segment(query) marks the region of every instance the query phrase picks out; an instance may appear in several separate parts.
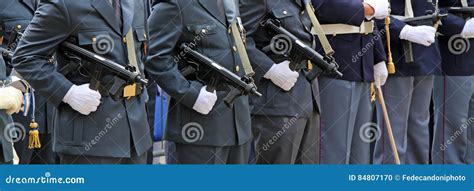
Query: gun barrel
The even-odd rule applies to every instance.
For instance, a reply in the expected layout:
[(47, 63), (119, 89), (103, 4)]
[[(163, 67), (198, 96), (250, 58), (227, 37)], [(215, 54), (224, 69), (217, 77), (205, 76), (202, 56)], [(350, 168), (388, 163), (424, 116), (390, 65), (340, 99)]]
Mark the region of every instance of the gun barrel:
[(450, 7), (448, 10), (448, 12), (459, 13), (474, 13), (474, 7)]
[(292, 44), (306, 59), (310, 60), (312, 64), (314, 64), (318, 67), (325, 71), (327, 73), (334, 74), (338, 76), (338, 77), (342, 77), (344, 75), (339, 71), (338, 70), (338, 65), (335, 63), (331, 62), (327, 62), (324, 57), (312, 48), (304, 43), (290, 32), (284, 28), (280, 26), (277, 26), (276, 21), (275, 21), (271, 19), (267, 19), (269, 20), (265, 21), (264, 26), (268, 27), (275, 31), (275, 32), (279, 34), (284, 35), (290, 39), (291, 39), (292, 43)]
[(448, 16), (447, 14), (428, 14), (430, 15), (426, 15), (410, 18), (401, 19), (401, 21), (402, 21), (413, 26), (426, 25), (433, 25), (434, 22), (439, 21), (439, 20)]
[(185, 44), (181, 44), (181, 48), (184, 52), (186, 55), (190, 55), (192, 58), (197, 60), (200, 64), (204, 64), (205, 66), (209, 68), (213, 71), (217, 72), (221, 75), (220, 76), (224, 77), (227, 82), (231, 85), (245, 92), (245, 94), (253, 94), (258, 96), (262, 96), (262, 94), (257, 91), (257, 87), (252, 83), (247, 83), (243, 81), (241, 77), (238, 76), (232, 72), (218, 64), (218, 63), (196, 51), (192, 49), (188, 46)]
[(62, 46), (65, 50), (70, 52), (75, 55), (82, 58), (94, 63), (97, 63), (110, 70), (117, 74), (123, 78), (127, 79), (127, 80), (139, 83), (147, 84), (148, 80), (143, 78), (138, 72), (134, 72), (130, 71), (123, 66), (119, 64), (100, 56), (89, 51), (78, 46), (68, 42), (63, 42)]
[(448, 12), (461, 17), (465, 19), (469, 19), (473, 17), (474, 17), (474, 7), (450, 7), (448, 10)]

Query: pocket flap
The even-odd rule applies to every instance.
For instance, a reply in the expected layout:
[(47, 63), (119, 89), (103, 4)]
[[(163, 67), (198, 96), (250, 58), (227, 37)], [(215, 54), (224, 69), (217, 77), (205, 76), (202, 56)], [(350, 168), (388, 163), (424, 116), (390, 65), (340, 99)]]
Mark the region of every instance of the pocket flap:
[(78, 44), (81, 45), (90, 45), (96, 42), (102, 40), (100, 39), (107, 40), (107, 42), (112, 42), (113, 40), (108, 31), (85, 31), (83, 32), (79, 32), (78, 35)]
[(215, 23), (209, 24), (203, 23), (205, 24), (191, 24), (187, 25), (187, 30), (197, 35), (204, 33), (205, 34), (212, 34), (216, 33), (216, 25)]

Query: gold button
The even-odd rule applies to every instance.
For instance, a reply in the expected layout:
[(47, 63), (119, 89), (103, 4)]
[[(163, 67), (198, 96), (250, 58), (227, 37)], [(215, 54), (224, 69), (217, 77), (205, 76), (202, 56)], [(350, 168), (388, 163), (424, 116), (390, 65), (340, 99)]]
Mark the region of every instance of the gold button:
[(144, 33), (144, 38), (147, 39), (147, 34)]
[(20, 29), (23, 27), (21, 25), (17, 25), (17, 28)]
[(240, 71), (240, 67), (238, 66), (236, 66), (236, 70), (235, 68), (236, 72), (238, 72)]
[(289, 13), (285, 10), (284, 12), (283, 10), (283, 14), (286, 15)]
[(233, 46), (233, 51), (236, 52), (237, 52), (237, 47), (235, 46)]
[(302, 10), (301, 15), (304, 15), (305, 13), (305, 11), (303, 11)]
[(123, 43), (127, 43), (126, 37), (123, 37)]
[(97, 41), (96, 37), (93, 37), (92, 40), (94, 43)]
[(231, 33), (231, 29), (229, 27), (228, 32), (230, 35)]

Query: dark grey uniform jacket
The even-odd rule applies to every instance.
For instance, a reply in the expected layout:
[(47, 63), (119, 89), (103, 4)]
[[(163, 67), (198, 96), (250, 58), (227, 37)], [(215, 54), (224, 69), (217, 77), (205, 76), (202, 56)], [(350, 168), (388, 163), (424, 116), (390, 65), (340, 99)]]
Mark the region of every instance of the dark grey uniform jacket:
[[(54, 53), (60, 68), (68, 63), (69, 59), (58, 48), (59, 44), (67, 40), (72, 40), (83, 48), (93, 51), (94, 40), (109, 40), (111, 44), (111, 51), (105, 52), (97, 45), (95, 50), (103, 56), (123, 65), (128, 63), (126, 47), (123, 39), (129, 29), (133, 30), (136, 44), (137, 60), (143, 73), (142, 61), (144, 57), (142, 49), (147, 41), (146, 26), (146, 19), (143, 1), (122, 0), (123, 27), (114, 10), (107, 1), (99, 0), (83, 0), (79, 1), (61, 0), (44, 0), (41, 4), (36, 13), (17, 49), (14, 57), (15, 67), (18, 71), (38, 92), (47, 97), (49, 101), (58, 107), (58, 111), (54, 116), (54, 151), (65, 154), (113, 157), (129, 157), (132, 145), (140, 156), (152, 146), (146, 112), (145, 103), (148, 98), (146, 92), (129, 100), (120, 99), (116, 101), (109, 96), (103, 96), (102, 102), (97, 111), (87, 116), (82, 115), (75, 111), (68, 105), (62, 102), (64, 96), (73, 84), (80, 85), (90, 82), (90, 73), (93, 67), (86, 63), (81, 69), (74, 72), (66, 77), (55, 70), (49, 59)], [(111, 73), (103, 71), (102, 84), (108, 84), (113, 77)]]
[[(225, 13), (219, 9), (215, 0), (167, 0), (158, 2), (154, 7), (149, 21), (150, 31), (150, 54), (146, 63), (147, 69), (156, 81), (171, 97), (165, 139), (172, 141), (182, 143), (213, 146), (220, 146), (241, 145), (251, 140), (250, 110), (247, 96), (243, 96), (236, 99), (232, 110), (224, 104), (223, 99), (227, 91), (217, 91), (218, 101), (209, 115), (201, 115), (192, 109), (195, 102), (203, 85), (194, 79), (187, 79), (181, 75), (177, 61), (183, 61), (179, 56), (179, 45), (183, 43), (197, 43), (195, 50), (207, 56), (238, 75), (243, 76), (243, 69), (238, 53), (233, 50), (234, 43), (232, 37), (228, 32), (230, 26), (226, 16), (231, 20), (235, 19), (238, 13)], [(198, 136), (192, 136), (192, 130)], [(204, 30), (208, 32), (204, 34), (200, 32)]]
[(240, 10), (247, 34), (247, 45), (249, 56), (256, 73), (255, 80), (258, 87), (264, 96), (260, 98), (256, 97), (252, 97), (251, 101), (253, 106), (252, 114), (274, 116), (291, 116), (310, 117), (313, 111), (319, 111), (318, 107), (319, 93), (317, 79), (310, 83), (305, 79), (303, 72), (300, 72), (300, 76), (294, 87), (288, 92), (284, 91), (269, 80), (262, 77), (267, 73), (274, 63), (279, 63), (287, 59), (271, 53), (263, 53), (262, 48), (270, 44), (273, 35), (268, 34), (270, 31), (259, 24), (269, 18), (273, 18), (279, 20), (284, 28), (285, 28), (309, 46), (314, 46), (315, 38), (310, 32), (312, 25), (301, 0), (240, 0)]
[[(10, 34), (13, 28), (20, 26), (22, 30), (26, 29), (33, 16), (39, 1), (37, 0), (3, 0), (2, 4), (0, 4), (0, 26), (3, 30), (0, 35), (4, 36), (4, 40), (1, 46), (5, 48), (10, 40)], [(46, 103), (46, 98), (37, 94), (35, 98), (36, 104), (35, 120), (39, 125), (39, 130), (41, 134), (52, 133), (52, 117), (54, 106)], [(31, 121), (30, 116), (24, 116), (20, 113), (12, 116), (14, 121), (20, 123), (26, 127), (28, 127)], [(7, 63), (7, 75), (11, 69)], [(23, 153), (20, 150), (19, 153)]]
[[(6, 139), (4, 133), (5, 127), (13, 122), (10, 116), (5, 113), (5, 112), (0, 110), (0, 164), (4, 163), (8, 163), (12, 161), (13, 159), (13, 146), (11, 142)], [(3, 81), (7, 79), (6, 73), (6, 69), (4, 61), (2, 57), (0, 55), (0, 81)]]

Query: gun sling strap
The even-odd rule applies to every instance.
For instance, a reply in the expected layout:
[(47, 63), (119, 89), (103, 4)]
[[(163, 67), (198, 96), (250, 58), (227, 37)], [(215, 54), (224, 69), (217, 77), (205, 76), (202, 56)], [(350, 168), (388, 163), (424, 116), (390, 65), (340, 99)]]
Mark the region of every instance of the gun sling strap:
[(326, 57), (331, 58), (334, 53), (334, 51), (327, 38), (324, 30), (316, 16), (315, 13), (313, 6), (311, 5), (309, 1), (305, 1), (305, 7), (310, 19), (313, 26), (313, 28), (320, 42), (323, 47)]
[(244, 29), (241, 22), (240, 18), (238, 16), (238, 10), (236, 5), (234, 1), (228, 0), (222, 0), (223, 6), (227, 16), (228, 23), (230, 24), (230, 28), (229, 32), (230, 32), (235, 43), (234, 51), (238, 53), (245, 72), (246, 76), (252, 76), (254, 75), (254, 71), (251, 65), (246, 49), (245, 45), (242, 39), (243, 37)]
[[(135, 45), (135, 41), (133, 36), (133, 32), (132, 28), (131, 28), (126, 35), (125, 40), (129, 65), (133, 66), (135, 68), (136, 72), (140, 73), (140, 69), (138, 65), (136, 52)], [(133, 84), (125, 86), (123, 90), (123, 97), (126, 98), (130, 99), (132, 97), (136, 96), (139, 91), (136, 83), (133, 83)]]

